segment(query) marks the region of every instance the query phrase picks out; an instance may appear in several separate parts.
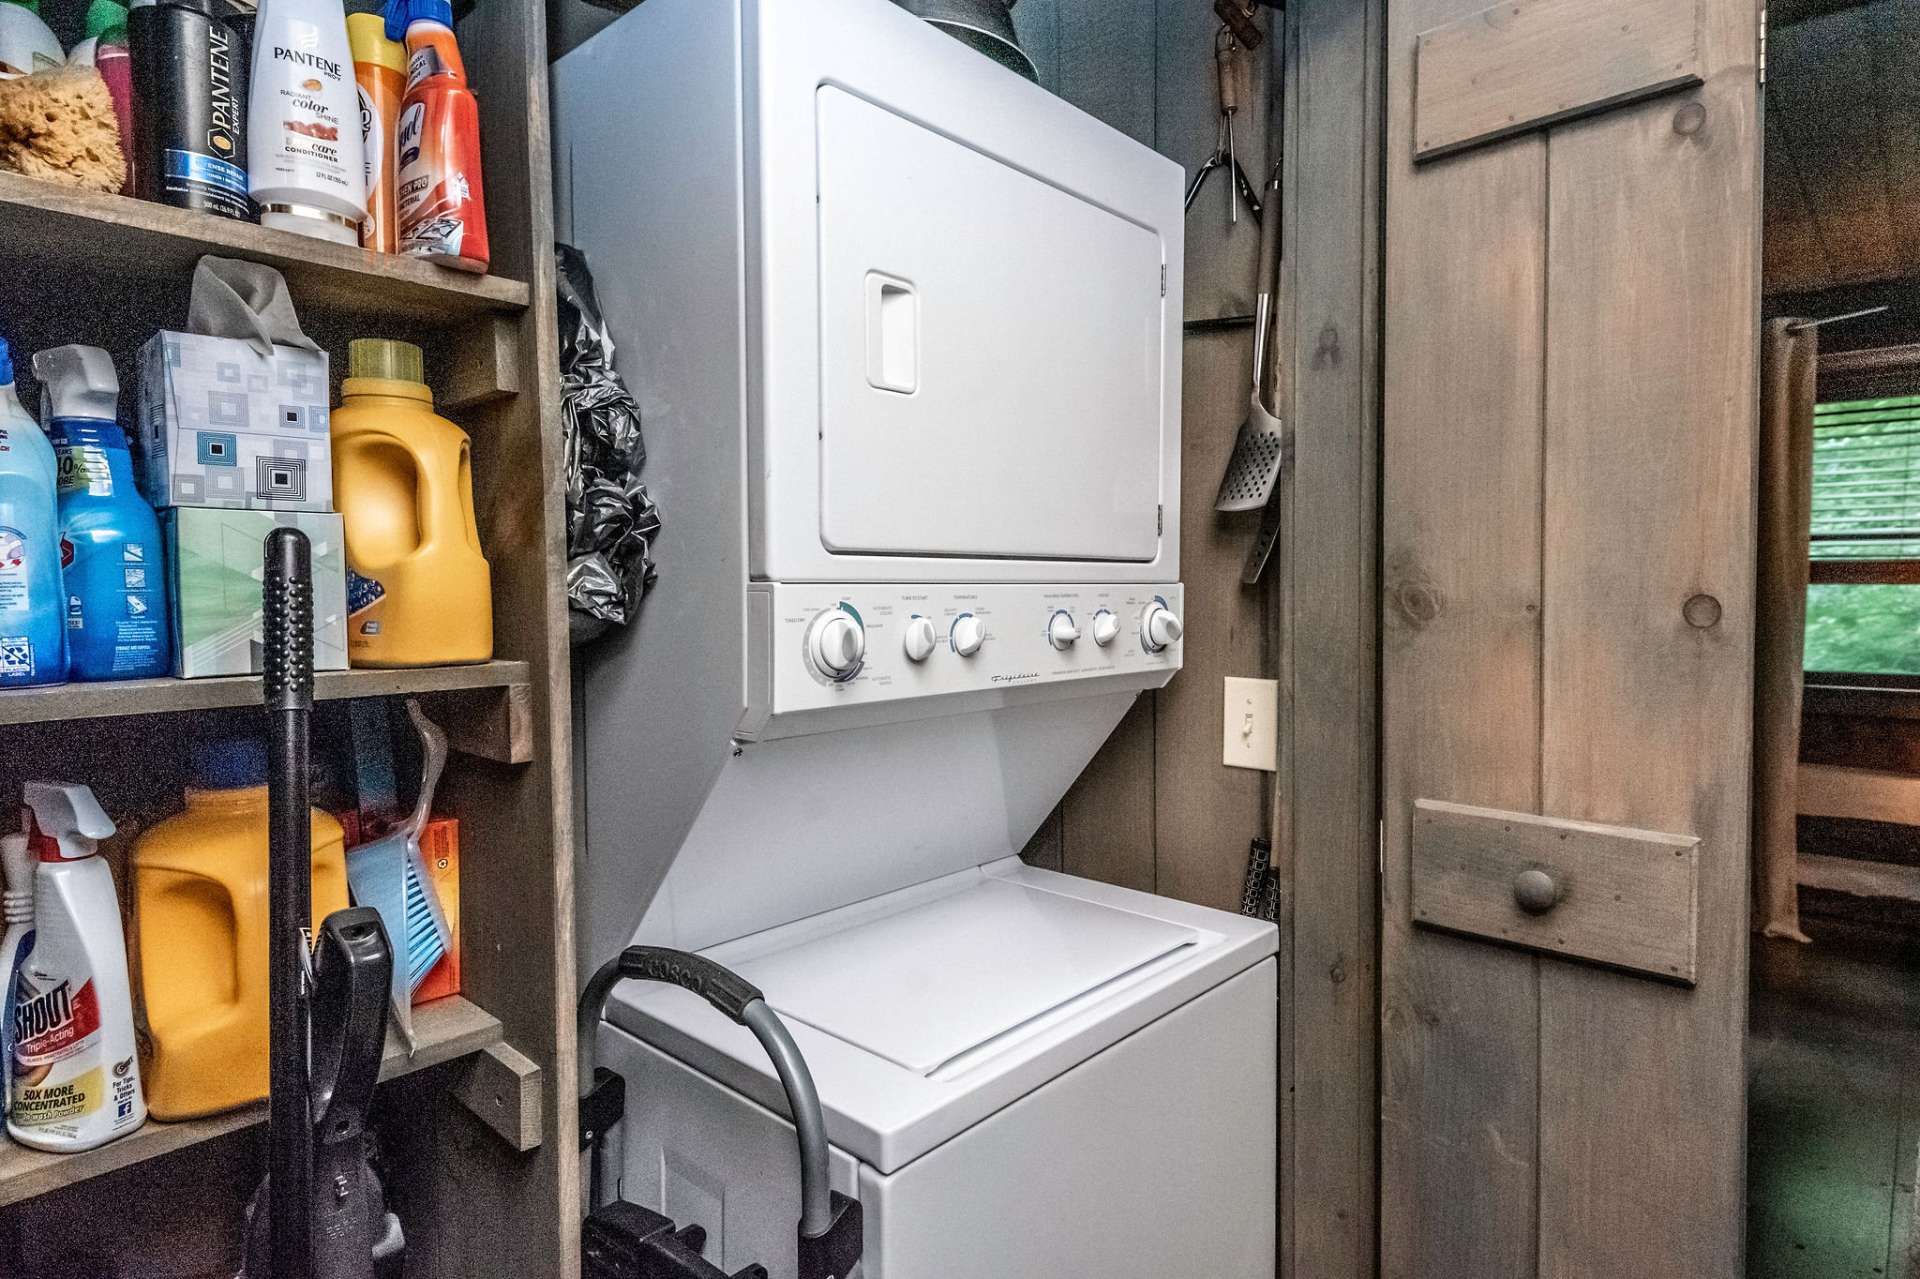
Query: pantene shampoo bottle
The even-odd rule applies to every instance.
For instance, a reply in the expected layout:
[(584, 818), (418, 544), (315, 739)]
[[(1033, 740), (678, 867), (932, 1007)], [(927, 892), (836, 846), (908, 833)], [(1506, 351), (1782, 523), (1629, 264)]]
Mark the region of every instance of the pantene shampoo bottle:
[(97, 854), (98, 843), (115, 829), (88, 787), (28, 781), (23, 796), (30, 816), (29, 847), (35, 856), (34, 931), (30, 954), (19, 968), (13, 993), (13, 1062), (7, 1131), (17, 1142), (39, 1150), (67, 1153), (91, 1149), (139, 1128), (147, 1116), (137, 1056), (126, 951), (111, 870)]
[[(194, 752), (184, 812), (161, 821), (139, 836), (130, 858), (130, 896), (133, 904), (146, 1024), (145, 1093), (154, 1118), (172, 1122), (230, 1110), (267, 1097), (269, 1075), (268, 813), (265, 742), (253, 737), (204, 744)], [(315, 809), (310, 813), (313, 926), (348, 904), (343, 831), (336, 819)]]
[(432, 411), (432, 393), (424, 383), (421, 348), (405, 342), (358, 338), (349, 345), (349, 373), (331, 423), (335, 504), (344, 521), (348, 569), (349, 659), (354, 666), (405, 667), (482, 662), (492, 656), (490, 570), (480, 545), (474, 511), (469, 437), (457, 426)]
[(262, 224), (346, 245), (359, 246), (366, 209), (366, 182), (359, 99), (341, 0), (261, 0), (256, 19), (247, 126), (249, 187)]

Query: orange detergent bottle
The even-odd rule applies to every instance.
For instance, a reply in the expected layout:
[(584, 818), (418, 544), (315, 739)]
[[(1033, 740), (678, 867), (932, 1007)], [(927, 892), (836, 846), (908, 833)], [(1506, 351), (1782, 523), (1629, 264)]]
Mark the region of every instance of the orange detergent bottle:
[(424, 382), (421, 348), (406, 342), (357, 338), (349, 345), (349, 374), (331, 428), (335, 504), (344, 521), (348, 569), (349, 659), (353, 666), (406, 667), (482, 662), (491, 659), (493, 639), (489, 565), (481, 550), (474, 510), (469, 437), (459, 427), (432, 411), (432, 393)]
[[(130, 862), (139, 987), (147, 1030), (143, 1072), (150, 1112), (155, 1119), (178, 1121), (231, 1110), (267, 1097), (269, 1076), (268, 820), (265, 742), (248, 738), (206, 744), (196, 750), (185, 812), (154, 825), (137, 840)], [(335, 819), (315, 809), (311, 815), (313, 925), (348, 904), (343, 831)]]

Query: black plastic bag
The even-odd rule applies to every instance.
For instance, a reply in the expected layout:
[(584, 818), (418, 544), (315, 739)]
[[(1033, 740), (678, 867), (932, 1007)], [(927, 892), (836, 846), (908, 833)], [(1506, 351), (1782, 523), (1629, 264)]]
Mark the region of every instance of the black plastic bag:
[(569, 245), (556, 245), (558, 309), (562, 381), (563, 445), (566, 459), (567, 575), (571, 643), (582, 644), (614, 626), (630, 624), (658, 574), (650, 549), (662, 526), (658, 510), (638, 477), (646, 458), (640, 410), (613, 364), (614, 346), (601, 314), (584, 254)]

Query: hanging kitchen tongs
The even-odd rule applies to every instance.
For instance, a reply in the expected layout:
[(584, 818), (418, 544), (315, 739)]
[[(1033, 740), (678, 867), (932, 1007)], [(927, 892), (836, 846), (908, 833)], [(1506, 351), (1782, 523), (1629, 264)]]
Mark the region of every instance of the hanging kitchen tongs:
[(1211, 174), (1217, 170), (1225, 170), (1231, 177), (1228, 190), (1228, 210), (1231, 222), (1237, 223), (1239, 207), (1243, 201), (1257, 224), (1261, 222), (1264, 206), (1256, 189), (1236, 157), (1234, 135), (1234, 122), (1245, 93), (1245, 51), (1230, 26), (1223, 25), (1216, 38), (1216, 62), (1219, 96), (1219, 118), (1214, 151), (1196, 170), (1185, 192), (1184, 209), (1190, 210)]
[(270, 1074), (268, 1175), (249, 1209), (244, 1279), (398, 1279), (405, 1241), (369, 1159), (366, 1118), (382, 1063), (393, 952), (376, 910), (362, 907), (335, 911), (322, 923), (317, 944), (310, 950), (312, 848), (309, 785), (309, 723), (313, 702), (312, 552), (304, 533), (277, 527), (266, 539), (263, 591), (265, 702), (269, 720), (269, 924)]

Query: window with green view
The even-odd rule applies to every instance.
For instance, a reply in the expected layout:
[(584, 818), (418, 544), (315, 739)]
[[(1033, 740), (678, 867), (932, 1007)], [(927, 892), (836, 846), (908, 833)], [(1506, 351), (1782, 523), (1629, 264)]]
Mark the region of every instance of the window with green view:
[(1808, 671), (1920, 676), (1920, 395), (1821, 404), (1816, 408), (1814, 430), (1811, 567), (1804, 666)]

